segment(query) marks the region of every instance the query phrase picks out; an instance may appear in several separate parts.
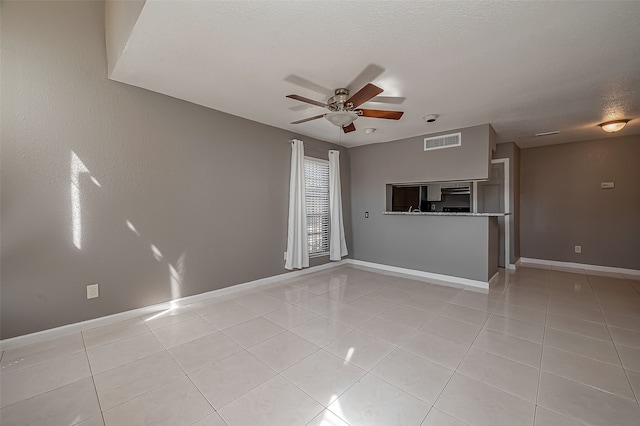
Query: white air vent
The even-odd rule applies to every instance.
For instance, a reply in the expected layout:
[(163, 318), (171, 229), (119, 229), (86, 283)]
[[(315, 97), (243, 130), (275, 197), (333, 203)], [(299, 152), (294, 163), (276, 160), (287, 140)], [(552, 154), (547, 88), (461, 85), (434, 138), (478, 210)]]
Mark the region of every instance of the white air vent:
[(424, 139), (424, 151), (439, 149), (461, 146), (461, 133), (456, 133), (452, 134), (444, 135)]

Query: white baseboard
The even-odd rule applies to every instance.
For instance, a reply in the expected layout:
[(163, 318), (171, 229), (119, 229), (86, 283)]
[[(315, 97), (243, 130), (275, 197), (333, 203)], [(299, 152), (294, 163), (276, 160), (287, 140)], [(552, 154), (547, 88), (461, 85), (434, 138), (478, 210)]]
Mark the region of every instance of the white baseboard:
[(239, 284), (162, 303), (88, 320), (11, 338), (0, 340), (0, 350), (5, 350), (28, 344), (44, 341), (97, 327), (106, 325), (174, 307), (190, 304), (213, 297), (235, 293), (252, 288), (295, 277), (343, 265), (348, 264), (348, 259), (328, 263), (304, 269)]
[(405, 275), (411, 277), (418, 277), (441, 281), (448, 283), (466, 285), (485, 289), (489, 289), (489, 282), (474, 280), (458, 277), (427, 272), (423, 271), (398, 267), (382, 264), (358, 260), (352, 259), (346, 259), (344, 262), (348, 264), (359, 266)]
[(511, 270), (516, 270), (520, 267), (522, 262), (520, 257), (514, 264), (509, 264), (508, 269)]
[(635, 276), (640, 276), (640, 270), (614, 267), (567, 262), (530, 258), (519, 258), (523, 266), (542, 266), (555, 267), (567, 269), (572, 269), (586, 271), (604, 272), (608, 273)]

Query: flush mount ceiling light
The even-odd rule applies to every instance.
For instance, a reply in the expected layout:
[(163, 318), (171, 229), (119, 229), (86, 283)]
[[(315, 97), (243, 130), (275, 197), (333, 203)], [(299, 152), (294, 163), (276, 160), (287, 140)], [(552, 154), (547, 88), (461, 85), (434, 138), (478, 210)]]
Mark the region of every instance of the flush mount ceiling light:
[(364, 132), (367, 134), (371, 134), (375, 132), (377, 130), (374, 128), (365, 128)]
[(623, 119), (621, 120), (615, 120), (599, 124), (598, 126), (600, 127), (606, 132), (610, 133), (614, 133), (619, 131), (624, 128), (626, 124), (631, 120), (627, 119)]
[(324, 115), (326, 119), (336, 126), (341, 127), (346, 127), (352, 123), (358, 118), (358, 114), (354, 112), (342, 111), (338, 111), (334, 112), (329, 112)]

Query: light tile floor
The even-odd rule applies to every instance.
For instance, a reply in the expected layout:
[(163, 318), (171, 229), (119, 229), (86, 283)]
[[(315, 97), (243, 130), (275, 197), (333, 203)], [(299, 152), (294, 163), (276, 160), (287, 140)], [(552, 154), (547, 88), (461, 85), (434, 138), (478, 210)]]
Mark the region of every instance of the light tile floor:
[(536, 425), (640, 425), (640, 281), (631, 277), (597, 275), (548, 269), (520, 268), (517, 273), (500, 272), (500, 281), (488, 291), (411, 280), (348, 267), (338, 267), (262, 287), (218, 297), (48, 341), (4, 351), (0, 360), (0, 422), (3, 426), (20, 425), (138, 425), (357, 426)]

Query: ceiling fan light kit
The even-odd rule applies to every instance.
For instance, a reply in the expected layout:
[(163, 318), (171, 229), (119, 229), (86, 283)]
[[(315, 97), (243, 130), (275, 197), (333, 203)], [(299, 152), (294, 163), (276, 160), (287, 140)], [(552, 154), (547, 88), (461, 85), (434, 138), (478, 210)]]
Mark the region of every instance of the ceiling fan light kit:
[(398, 120), (403, 116), (403, 111), (395, 111), (364, 109), (356, 109), (361, 105), (371, 100), (384, 90), (370, 83), (368, 83), (357, 92), (351, 96), (349, 90), (345, 88), (339, 88), (334, 91), (334, 95), (324, 103), (293, 94), (285, 97), (318, 106), (327, 108), (330, 112), (312, 117), (292, 122), (291, 124), (298, 124), (324, 117), (331, 123), (337, 127), (341, 127), (344, 133), (348, 133), (356, 130), (355, 125), (352, 123), (360, 116), (372, 118), (377, 118)]
[(628, 119), (623, 119), (619, 120), (615, 120), (602, 123), (597, 126), (601, 127), (605, 132), (611, 133), (614, 133), (619, 131), (623, 129), (630, 120)]
[(354, 112), (342, 111), (338, 111), (334, 112), (325, 113), (324, 117), (330, 122), (336, 126), (340, 127), (344, 127), (349, 125), (355, 121), (358, 117), (358, 114)]

